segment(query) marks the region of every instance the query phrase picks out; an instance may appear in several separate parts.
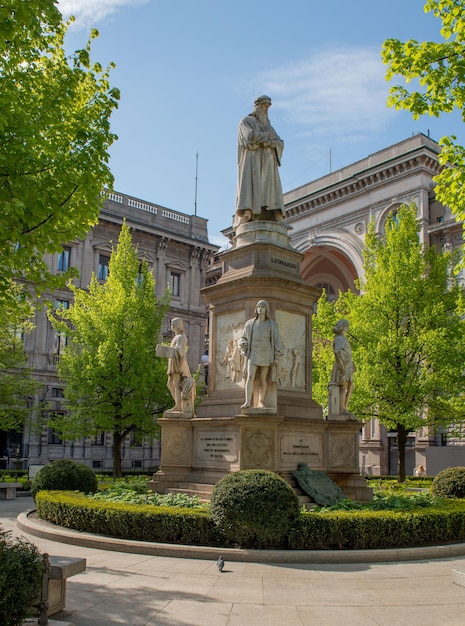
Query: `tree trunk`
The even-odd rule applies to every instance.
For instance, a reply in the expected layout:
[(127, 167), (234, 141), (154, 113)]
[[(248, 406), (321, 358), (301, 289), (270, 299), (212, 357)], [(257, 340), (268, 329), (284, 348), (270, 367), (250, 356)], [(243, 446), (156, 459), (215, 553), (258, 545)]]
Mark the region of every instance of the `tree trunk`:
[(122, 477), (122, 466), (121, 455), (122, 445), (125, 438), (119, 433), (113, 433), (113, 477), (118, 478)]
[(406, 447), (408, 432), (401, 424), (397, 424), (397, 434), (398, 456), (398, 482), (400, 483), (405, 482), (406, 475), (405, 466), (405, 455)]

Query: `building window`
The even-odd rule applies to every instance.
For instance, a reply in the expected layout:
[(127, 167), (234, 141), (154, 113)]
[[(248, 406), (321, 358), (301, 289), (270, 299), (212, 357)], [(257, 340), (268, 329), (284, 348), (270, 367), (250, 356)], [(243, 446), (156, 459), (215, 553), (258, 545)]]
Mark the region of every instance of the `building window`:
[[(56, 357), (62, 354), (63, 350), (67, 343), (67, 338), (66, 333), (62, 332), (55, 331), (53, 337), (53, 353)], [(55, 302), (55, 309), (69, 309), (70, 301), (57, 299)]]
[(54, 335), (53, 350), (53, 354), (57, 356), (61, 355), (67, 343), (67, 335), (63, 332), (59, 332), (55, 331)]
[(132, 447), (141, 447), (142, 445), (142, 439), (140, 434), (136, 433), (131, 433), (129, 441), (129, 446)]
[(102, 469), (102, 461), (100, 460), (93, 460), (92, 463), (92, 468), (95, 469)]
[(56, 299), (55, 302), (55, 309), (59, 309), (60, 308), (65, 309), (69, 309), (70, 302), (66, 300)]
[(139, 264), (138, 275), (136, 279), (136, 283), (137, 285), (142, 287), (144, 284), (145, 276), (143, 272), (143, 267), (142, 263)]
[(181, 275), (178, 273), (171, 272), (171, 276), (170, 287), (172, 296), (180, 297), (180, 289)]
[(52, 427), (48, 427), (48, 439), (47, 437), (48, 444), (55, 445), (61, 445), (64, 443), (63, 442), (60, 436)]
[(51, 394), (52, 398), (64, 398), (64, 392), (62, 388), (55, 388), (55, 387), (51, 389)]
[(57, 266), (57, 270), (60, 271), (64, 272), (68, 270), (70, 266), (70, 260), (71, 248), (67, 247), (64, 247), (61, 253), (59, 254)]
[(316, 287), (320, 289), (325, 289), (326, 295), (326, 297), (328, 301), (332, 301), (336, 300), (336, 292), (332, 285), (328, 283), (322, 282), (316, 284)]
[(108, 278), (109, 268), (109, 263), (110, 257), (103, 255), (99, 255), (98, 278), (98, 280), (104, 281)]
[(140, 460), (133, 460), (132, 465), (133, 463), (133, 469), (142, 469), (142, 461)]
[(105, 443), (105, 433), (103, 432), (94, 437), (91, 441), (91, 445), (99, 446), (103, 446)]

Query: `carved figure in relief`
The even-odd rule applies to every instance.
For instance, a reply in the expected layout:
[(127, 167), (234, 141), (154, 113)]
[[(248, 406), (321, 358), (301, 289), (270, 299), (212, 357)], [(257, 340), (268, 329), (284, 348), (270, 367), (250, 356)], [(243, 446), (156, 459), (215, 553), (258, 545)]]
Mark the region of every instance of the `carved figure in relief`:
[[(245, 409), (253, 406), (253, 395), (256, 376), (258, 380), (258, 399), (256, 408), (266, 408), (266, 399), (269, 383), (273, 383), (276, 390), (276, 365), (283, 352), (279, 330), (277, 323), (269, 317), (269, 305), (267, 301), (259, 300), (255, 308), (255, 317), (246, 322), (241, 336), (238, 343), (241, 353), (245, 360), (245, 402), (241, 407)], [(270, 409), (275, 407), (277, 401), (274, 401)]]
[(241, 355), (236, 340), (230, 339), (228, 342), (222, 364), (227, 366), (227, 377), (233, 382), (240, 382), (242, 374), (241, 359)]
[(194, 403), (196, 387), (194, 379), (191, 374), (187, 359), (187, 351), (188, 349), (187, 338), (184, 332), (183, 321), (179, 318), (173, 318), (171, 322), (171, 328), (174, 334), (170, 346), (157, 345), (157, 356), (168, 357), (168, 381), (167, 385), (175, 402), (175, 406), (166, 413), (179, 412), (188, 414), (192, 416), (194, 413)]
[(295, 348), (292, 351), (293, 358), (293, 362), (291, 372), (291, 386), (294, 388), (300, 388), (304, 387), (303, 376), (303, 360), (302, 355), (299, 349)]
[(236, 215), (234, 224), (235, 228), (242, 223), (253, 220), (281, 221), (285, 215), (282, 188), (278, 170), (281, 160), (284, 144), (271, 125), (268, 116), (268, 110), (271, 105), (271, 99), (267, 96), (260, 96), (254, 101), (254, 111), (242, 119), (239, 125), (238, 146), (238, 178), (236, 198)]
[(348, 405), (353, 388), (353, 375), (355, 371), (355, 366), (352, 357), (352, 352), (350, 344), (346, 337), (349, 325), (347, 320), (342, 319), (338, 321), (334, 327), (333, 351), (335, 356), (335, 362), (333, 368), (331, 383), (339, 386), (340, 396), (340, 411), (347, 412)]

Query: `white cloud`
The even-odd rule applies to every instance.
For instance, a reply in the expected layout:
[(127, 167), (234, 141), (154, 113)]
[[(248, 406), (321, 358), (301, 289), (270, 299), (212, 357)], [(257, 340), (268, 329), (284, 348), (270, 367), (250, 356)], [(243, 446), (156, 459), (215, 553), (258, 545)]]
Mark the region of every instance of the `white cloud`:
[(368, 133), (379, 127), (387, 125), (390, 113), (386, 105), (389, 86), (385, 80), (385, 68), (380, 58), (379, 49), (349, 48), (324, 51), (298, 63), (267, 72), (258, 79), (259, 89), (272, 96), (275, 111), (280, 110), (289, 123), (305, 127), (306, 131), (315, 136), (338, 136), (342, 139)]
[(98, 21), (110, 16), (118, 10), (147, 3), (151, 0), (59, 0), (58, 6), (65, 19), (72, 15), (76, 18), (76, 25), (79, 27), (95, 26)]

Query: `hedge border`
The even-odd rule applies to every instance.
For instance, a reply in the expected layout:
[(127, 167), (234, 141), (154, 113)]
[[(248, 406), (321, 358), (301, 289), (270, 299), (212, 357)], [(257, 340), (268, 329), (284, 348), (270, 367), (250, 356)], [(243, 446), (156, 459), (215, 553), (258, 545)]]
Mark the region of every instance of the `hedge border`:
[[(447, 500), (442, 508), (421, 509), (407, 512), (379, 511), (340, 511), (324, 513), (301, 513), (286, 539), (291, 550), (365, 550), (430, 546), (465, 541), (465, 500)], [(214, 547), (232, 547), (217, 528), (208, 512), (182, 508), (135, 505), (92, 500), (76, 492), (61, 492), (41, 491), (36, 496), (37, 515), (41, 518), (59, 526), (84, 532), (131, 540)], [(284, 546), (275, 546), (278, 550)]]

